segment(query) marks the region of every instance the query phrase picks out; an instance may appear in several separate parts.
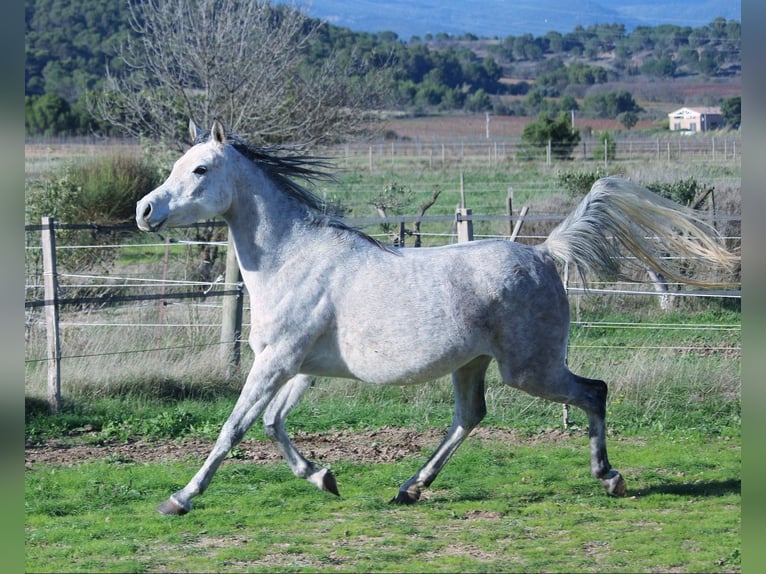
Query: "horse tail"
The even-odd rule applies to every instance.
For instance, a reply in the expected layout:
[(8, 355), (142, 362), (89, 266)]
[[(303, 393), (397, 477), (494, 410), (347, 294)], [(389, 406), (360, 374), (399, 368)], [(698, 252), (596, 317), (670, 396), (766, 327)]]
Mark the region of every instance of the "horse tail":
[(648, 268), (670, 280), (687, 284), (708, 287), (724, 285), (720, 280), (695, 278), (689, 274), (688, 259), (702, 259), (726, 272), (733, 270), (738, 258), (727, 250), (718, 232), (695, 211), (664, 198), (628, 180), (616, 177), (608, 177), (597, 180), (587, 195), (577, 206), (551, 233), (541, 247), (561, 263), (575, 264), (585, 286), (587, 276), (591, 275), (607, 279), (642, 281)]

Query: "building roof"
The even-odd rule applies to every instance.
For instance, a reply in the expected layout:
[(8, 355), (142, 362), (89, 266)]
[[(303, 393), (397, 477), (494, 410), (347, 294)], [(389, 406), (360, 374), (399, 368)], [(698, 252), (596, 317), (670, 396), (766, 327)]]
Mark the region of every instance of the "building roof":
[(669, 116), (677, 118), (688, 117), (691, 115), (722, 115), (721, 108), (716, 106), (709, 106), (705, 107), (684, 107), (669, 113)]

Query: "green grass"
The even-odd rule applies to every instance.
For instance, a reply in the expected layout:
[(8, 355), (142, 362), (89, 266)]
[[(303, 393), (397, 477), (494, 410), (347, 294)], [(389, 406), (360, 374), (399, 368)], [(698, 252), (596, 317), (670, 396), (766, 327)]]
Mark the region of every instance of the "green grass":
[[(202, 460), (162, 463), (130, 462), (105, 450), (102, 458), (69, 465), (36, 464), (26, 470), (26, 570), (31, 571), (117, 572), (182, 571), (437, 571), (732, 572), (741, 571), (741, 420), (739, 355), (715, 350), (738, 347), (741, 338), (738, 312), (710, 308), (669, 314), (616, 312), (595, 314), (600, 322), (665, 324), (665, 329), (623, 329), (574, 325), (569, 361), (578, 371), (610, 381), (608, 412), (610, 460), (627, 478), (628, 498), (610, 498), (589, 474), (585, 415), (573, 408), (570, 431), (560, 431), (561, 407), (503, 386), (491, 368), (487, 388), (489, 414), (481, 426), (517, 429), (514, 445), (471, 436), (416, 505), (405, 508), (387, 505), (401, 483), (413, 474), (430, 452), (389, 463), (360, 464), (340, 459), (332, 464), (342, 496), (337, 499), (292, 476), (286, 464), (254, 464), (237, 456), (228, 459), (187, 517), (162, 517), (154, 506), (187, 482)], [(113, 444), (140, 439), (167, 441), (185, 437), (214, 438), (236, 399), (236, 384), (223, 380), (205, 387), (168, 377), (99, 386), (82, 375), (79, 392), (70, 396), (61, 415), (47, 415), (43, 401), (27, 396), (27, 440), (34, 442), (52, 438), (71, 443)], [(320, 380), (290, 416), (288, 430), (316, 433), (397, 426), (447, 430), (453, 403), (448, 379), (422, 386), (379, 388), (351, 382)], [(261, 425), (254, 425), (247, 438), (266, 441)], [(676, 350), (694, 345), (715, 351), (693, 354)]]
[(390, 464), (362, 465), (339, 462), (334, 468), (343, 497), (335, 498), (292, 476), (284, 464), (260, 466), (233, 460), (219, 471), (210, 489), (195, 501), (193, 513), (183, 517), (162, 517), (153, 507), (189, 478), (200, 462), (161, 464), (126, 463), (107, 459), (68, 467), (38, 466), (26, 473), (26, 571), (118, 572), (179, 571), (360, 571), (461, 572), (534, 571), (568, 572), (641, 571), (720, 572), (740, 569), (740, 482), (741, 454), (738, 436), (705, 437), (694, 433), (670, 433), (611, 439), (611, 456), (628, 481), (629, 497), (609, 498), (588, 474), (586, 439), (581, 431), (553, 442), (512, 445), (469, 439), (426, 494), (426, 500), (411, 508), (387, 505), (400, 482), (412, 473), (423, 460), (406, 459)]

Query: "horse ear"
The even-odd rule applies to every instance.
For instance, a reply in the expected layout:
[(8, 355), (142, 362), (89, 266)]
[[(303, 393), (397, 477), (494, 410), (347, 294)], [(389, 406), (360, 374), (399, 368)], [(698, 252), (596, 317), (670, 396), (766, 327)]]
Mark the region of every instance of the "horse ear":
[(202, 132), (202, 129), (195, 123), (193, 119), (190, 118), (188, 127), (189, 131), (189, 135), (192, 143), (194, 143)]
[(213, 125), (211, 129), (211, 133), (214, 140), (215, 141), (220, 144), (224, 144), (226, 140), (226, 136), (224, 128), (222, 124), (218, 120), (214, 120)]

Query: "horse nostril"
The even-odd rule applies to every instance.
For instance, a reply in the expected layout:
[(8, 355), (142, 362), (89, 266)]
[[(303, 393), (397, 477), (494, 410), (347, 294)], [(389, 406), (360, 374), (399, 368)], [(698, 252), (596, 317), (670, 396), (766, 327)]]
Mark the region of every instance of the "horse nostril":
[(146, 206), (143, 213), (143, 217), (144, 219), (148, 219), (151, 214), (152, 210), (152, 207), (150, 203), (146, 205)]

